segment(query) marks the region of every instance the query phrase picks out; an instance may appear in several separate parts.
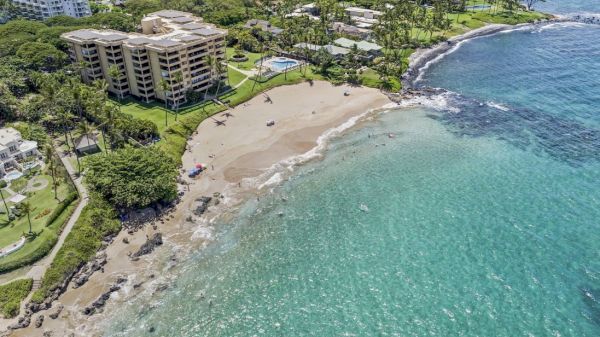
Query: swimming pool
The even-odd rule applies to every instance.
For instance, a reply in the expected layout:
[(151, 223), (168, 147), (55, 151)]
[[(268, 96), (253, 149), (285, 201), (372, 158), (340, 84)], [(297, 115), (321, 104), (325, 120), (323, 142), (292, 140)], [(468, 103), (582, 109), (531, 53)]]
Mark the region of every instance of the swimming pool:
[(17, 179), (24, 175), (21, 172), (17, 171), (13, 171), (6, 174), (3, 179), (8, 182)]
[(465, 9), (468, 10), (482, 10), (491, 8), (491, 6), (489, 5), (473, 5), (469, 6), (466, 6)]
[(278, 72), (282, 72), (293, 68), (299, 65), (299, 61), (293, 59), (282, 57), (278, 57), (271, 59), (268, 64), (270, 68), (274, 71)]

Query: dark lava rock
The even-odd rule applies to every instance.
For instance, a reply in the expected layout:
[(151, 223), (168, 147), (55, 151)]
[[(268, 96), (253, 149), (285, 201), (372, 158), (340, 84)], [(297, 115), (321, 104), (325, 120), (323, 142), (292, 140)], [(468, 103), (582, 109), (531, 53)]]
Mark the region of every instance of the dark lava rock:
[(36, 319), (34, 325), (36, 328), (40, 328), (42, 325), (44, 321), (44, 315), (39, 315)]
[(159, 246), (163, 244), (162, 238), (162, 234), (160, 233), (156, 233), (144, 243), (137, 252), (132, 255), (133, 258), (137, 257), (151, 253), (155, 248), (155, 247)]
[(53, 313), (49, 314), (49, 316), (51, 319), (55, 319), (58, 318), (58, 317), (64, 308), (65, 307), (61, 304), (59, 304), (55, 311)]
[(198, 205), (194, 211), (195, 215), (199, 216), (203, 215), (206, 211), (212, 198), (210, 197), (204, 196), (197, 199), (196, 200), (198, 203)]

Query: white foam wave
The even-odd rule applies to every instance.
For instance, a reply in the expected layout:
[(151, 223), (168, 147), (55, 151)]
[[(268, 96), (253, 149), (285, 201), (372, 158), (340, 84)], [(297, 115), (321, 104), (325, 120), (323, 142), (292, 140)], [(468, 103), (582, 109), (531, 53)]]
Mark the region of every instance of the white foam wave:
[(423, 106), (439, 111), (448, 111), (456, 113), (460, 112), (460, 109), (451, 105), (449, 101), (452, 94), (451, 92), (445, 92), (440, 94), (428, 96), (416, 96), (412, 98), (402, 101), (397, 107), (404, 108), (418, 106)]
[(436, 57), (429, 61), (425, 63), (422, 67), (418, 69), (418, 74), (419, 74), (415, 80), (415, 84), (416, 83), (421, 81), (426, 70), (430, 68), (430, 66), (441, 61), (442, 59), (456, 51), (465, 43), (473, 39), (466, 39), (457, 43), (451, 48), (447, 51), (436, 56)]
[(268, 187), (272, 186), (277, 185), (283, 181), (283, 177), (281, 173), (280, 172), (276, 172), (278, 173), (273, 174), (268, 180), (259, 186), (259, 189), (263, 189), (264, 187)]
[(266, 187), (271, 187), (279, 184), (285, 180), (285, 174), (293, 172), (295, 166), (300, 165), (314, 159), (321, 157), (326, 147), (329, 140), (339, 135), (349, 129), (375, 112), (383, 112), (398, 107), (397, 103), (390, 103), (379, 108), (367, 110), (367, 111), (351, 118), (339, 126), (331, 128), (318, 137), (316, 143), (317, 145), (308, 151), (302, 154), (289, 157), (274, 164), (257, 177), (242, 179), (242, 185), (256, 188), (260, 190)]
[(533, 31), (538, 33), (543, 32), (549, 30), (553, 30), (566, 28), (579, 27), (585, 27), (586, 25), (585, 23), (572, 21), (567, 21), (569, 22), (558, 22), (545, 25), (538, 27)]
[(505, 106), (498, 103), (492, 101), (488, 101), (487, 103), (486, 101), (486, 105), (490, 107), (495, 108), (502, 111), (506, 111), (505, 112), (510, 110), (509, 108)]

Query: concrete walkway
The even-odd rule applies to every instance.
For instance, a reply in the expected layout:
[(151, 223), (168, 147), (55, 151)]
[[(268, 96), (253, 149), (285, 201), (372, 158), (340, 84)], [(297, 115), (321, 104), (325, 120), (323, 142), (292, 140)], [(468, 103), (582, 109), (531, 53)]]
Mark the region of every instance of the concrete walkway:
[(45, 257), (34, 264), (32, 269), (27, 273), (27, 277), (33, 279), (35, 284), (35, 280), (41, 280), (47, 268), (49, 267), (57, 253), (63, 245), (66, 238), (77, 221), (83, 209), (88, 204), (88, 192), (83, 184), (81, 176), (77, 177), (76, 175), (77, 171), (74, 169), (69, 160), (69, 156), (59, 154), (61, 160), (67, 171), (73, 180), (81, 199), (62, 231), (57, 242), (51, 252)]

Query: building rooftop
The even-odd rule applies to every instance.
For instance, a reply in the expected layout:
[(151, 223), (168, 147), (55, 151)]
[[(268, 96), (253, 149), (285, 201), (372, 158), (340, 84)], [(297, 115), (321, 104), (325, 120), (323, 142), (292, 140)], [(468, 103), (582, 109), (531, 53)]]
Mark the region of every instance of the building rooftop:
[(371, 13), (375, 15), (381, 15), (384, 13), (380, 11), (363, 8), (357, 7), (348, 7), (344, 9), (347, 11), (348, 11), (360, 13)]
[(382, 49), (382, 47), (376, 44), (365, 41), (364, 40), (360, 41), (355, 41), (345, 38), (340, 38), (334, 41), (337, 45), (347, 48), (352, 48), (355, 44), (358, 49), (369, 52), (372, 51), (378, 51)]
[(215, 35), (225, 34), (227, 31), (217, 28), (215, 25), (203, 22), (202, 18), (197, 17), (189, 13), (172, 10), (163, 10), (146, 15), (142, 20), (142, 29), (145, 33), (128, 33), (112, 30), (83, 29), (69, 32), (62, 34), (61, 37), (65, 39), (80, 43), (85, 41), (105, 43), (106, 44), (121, 43), (127, 46), (136, 47), (143, 45), (153, 46), (159, 48), (168, 48), (175, 47), (188, 42), (203, 39), (208, 39)]
[(6, 147), (9, 143), (14, 142), (21, 140), (21, 136), (20, 132), (13, 128), (1, 128), (0, 131), (0, 146), (2, 146)]
[(277, 35), (284, 31), (282, 29), (278, 27), (272, 26), (270, 22), (263, 20), (256, 19), (252, 19), (247, 21), (247, 23), (243, 26), (246, 28), (252, 28), (256, 26), (260, 28), (264, 31)]
[(332, 45), (324, 45), (324, 46), (307, 43), (299, 43), (294, 45), (295, 48), (302, 49), (307, 49), (313, 51), (317, 51), (323, 49), (324, 49), (330, 54), (335, 56), (348, 54), (350, 51), (349, 49)]

